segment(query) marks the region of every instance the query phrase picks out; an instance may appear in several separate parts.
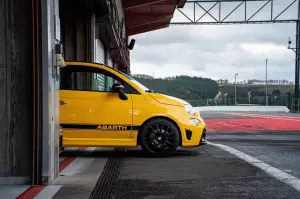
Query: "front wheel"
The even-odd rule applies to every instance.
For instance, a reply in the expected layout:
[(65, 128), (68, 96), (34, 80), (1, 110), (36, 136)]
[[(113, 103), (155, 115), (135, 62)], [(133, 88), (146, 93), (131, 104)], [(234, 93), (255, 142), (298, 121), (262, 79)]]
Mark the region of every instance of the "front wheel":
[(151, 120), (144, 125), (140, 133), (140, 143), (144, 151), (148, 153), (153, 156), (160, 157), (164, 157), (170, 155), (175, 152), (180, 143), (180, 135), (179, 131), (175, 125), (171, 122), (165, 119), (164, 119), (158, 118), (160, 119), (155, 119)]

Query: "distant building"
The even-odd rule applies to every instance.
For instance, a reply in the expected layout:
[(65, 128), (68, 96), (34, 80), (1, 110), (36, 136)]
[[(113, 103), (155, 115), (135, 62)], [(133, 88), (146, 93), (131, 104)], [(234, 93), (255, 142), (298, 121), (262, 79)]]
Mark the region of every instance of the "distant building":
[(148, 79), (154, 79), (154, 77), (150, 75), (142, 74), (133, 74), (130, 76), (134, 77)]

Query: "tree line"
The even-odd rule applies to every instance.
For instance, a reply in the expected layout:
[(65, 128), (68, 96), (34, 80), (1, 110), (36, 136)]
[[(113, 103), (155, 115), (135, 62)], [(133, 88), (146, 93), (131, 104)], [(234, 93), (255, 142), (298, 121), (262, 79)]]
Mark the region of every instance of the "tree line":
[(200, 99), (205, 99), (214, 98), (219, 91), (219, 87), (216, 81), (208, 78), (198, 77), (193, 77), (184, 75), (165, 78), (151, 78), (147, 76), (137, 75), (133, 75), (134, 78), (141, 83), (150, 89), (160, 93), (176, 97), (187, 100)]
[[(266, 80), (252, 79), (249, 80), (237, 81), (236, 84), (253, 85), (261, 85), (266, 84)], [(274, 80), (270, 79), (272, 80), (267, 80), (267, 84), (280, 85), (292, 85), (295, 84), (291, 81), (287, 80)], [(235, 84), (235, 82), (233, 81), (230, 82), (229, 80), (225, 79), (220, 79), (216, 81), (219, 85), (224, 85)]]
[[(135, 79), (150, 89), (151, 89), (160, 93), (180, 98), (186, 100), (210, 99), (214, 99), (215, 97), (224, 98), (233, 98), (235, 95), (235, 85), (228, 83), (223, 85), (218, 81), (213, 80), (209, 78), (198, 77), (194, 76), (195, 77), (184, 75), (162, 78), (155, 78), (152, 76), (139, 74), (141, 75), (132, 75)], [(260, 87), (260, 80), (252, 80), (247, 80), (249, 84), (237, 84), (237, 98), (247, 98), (250, 96), (253, 98), (259, 97), (257, 98), (265, 97), (265, 85), (262, 83)], [(289, 84), (287, 80), (269, 80), (268, 91), (268, 95), (276, 98), (285, 96), (288, 94), (293, 96), (294, 85)]]

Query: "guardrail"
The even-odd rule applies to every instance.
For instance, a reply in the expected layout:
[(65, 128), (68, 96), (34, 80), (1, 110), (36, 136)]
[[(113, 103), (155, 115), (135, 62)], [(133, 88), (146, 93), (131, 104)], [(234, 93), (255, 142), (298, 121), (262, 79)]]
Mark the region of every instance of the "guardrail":
[(290, 112), (290, 110), (285, 106), (265, 106), (259, 105), (261, 106), (210, 106), (194, 107), (194, 109), (200, 111), (200, 112), (205, 111), (218, 111), (225, 112), (229, 111), (236, 112)]
[[(266, 101), (265, 98), (250, 98), (250, 100), (247, 96), (247, 98), (236, 98), (236, 105), (235, 102), (235, 98), (228, 98), (208, 99), (202, 99), (190, 100), (186, 100), (194, 106), (224, 106), (245, 105), (249, 106), (250, 105), (256, 105), (254, 106), (261, 105), (266, 105)], [(286, 97), (279, 97), (275, 98), (268, 98), (267, 105), (278, 106), (286, 106), (288, 103), (288, 98)]]
[(236, 105), (235, 103), (235, 99), (233, 98), (229, 98), (209, 99), (203, 99), (189, 100), (185, 100), (188, 102), (193, 106), (195, 107), (216, 106), (267, 106), (284, 106), (288, 107), (291, 111), (296, 112), (300, 112), (300, 99), (291, 98), (286, 96), (282, 96), (284, 97), (273, 97), (268, 98), (267, 105), (265, 98), (262, 97), (258, 98), (236, 98)]

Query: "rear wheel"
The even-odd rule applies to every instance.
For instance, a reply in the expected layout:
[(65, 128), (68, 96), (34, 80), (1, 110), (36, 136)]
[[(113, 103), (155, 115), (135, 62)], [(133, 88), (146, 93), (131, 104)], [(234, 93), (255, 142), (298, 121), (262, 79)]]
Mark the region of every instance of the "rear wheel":
[(160, 119), (155, 119), (151, 120), (144, 125), (140, 133), (140, 143), (144, 151), (145, 151), (151, 155), (154, 156), (158, 157), (162, 157), (170, 155), (175, 152), (177, 148), (179, 145), (180, 139), (180, 135), (179, 131), (173, 123), (165, 119), (164, 119), (158, 118)]
[(63, 130), (61, 126), (60, 125), (59, 138), (59, 152), (62, 152), (63, 150)]

